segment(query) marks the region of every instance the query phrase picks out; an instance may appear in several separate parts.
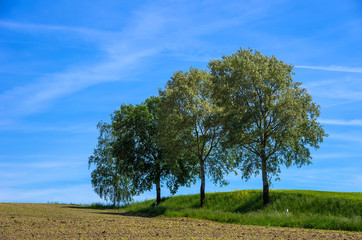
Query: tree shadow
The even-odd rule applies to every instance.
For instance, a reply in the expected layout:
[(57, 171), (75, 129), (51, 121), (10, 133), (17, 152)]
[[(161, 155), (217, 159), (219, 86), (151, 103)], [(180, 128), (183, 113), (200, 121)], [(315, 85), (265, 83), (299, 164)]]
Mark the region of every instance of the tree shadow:
[(136, 217), (151, 218), (159, 216), (164, 214), (167, 209), (168, 208), (162, 207), (151, 207), (147, 208), (138, 210), (140, 211), (135, 212), (129, 211), (111, 212), (96, 212), (94, 213), (108, 215), (129, 216)]
[(155, 207), (156, 206), (157, 207), (158, 206), (170, 198), (171, 197), (162, 197), (159, 204), (157, 206), (156, 204), (156, 200), (152, 201), (150, 205), (148, 206), (151, 207)]
[(240, 213), (246, 213), (260, 210), (264, 209), (265, 206), (263, 204), (263, 197), (262, 193), (256, 193), (246, 199), (240, 206), (233, 211), (233, 212)]
[(122, 210), (122, 208), (109, 206), (110, 207), (103, 207), (101, 208), (89, 206), (64, 206), (64, 208), (79, 209), (83, 209), (104, 210), (119, 210), (119, 212), (106, 212), (102, 211), (98, 212), (93, 212), (97, 214), (112, 215), (127, 216), (142, 217), (149, 218), (156, 217), (165, 213), (167, 209), (167, 208), (161, 206), (155, 207), (154, 206), (141, 209), (137, 212), (129, 211)]
[(109, 205), (110, 206), (106, 205), (102, 206), (101, 205), (97, 206), (80, 206), (74, 205), (76, 206), (64, 206), (64, 208), (82, 209), (94, 209), (105, 210), (116, 209), (120, 209), (120, 207), (113, 206)]
[(93, 212), (96, 214), (108, 215), (121, 216), (134, 217), (151, 218), (155, 217), (157, 216), (153, 216), (145, 213), (137, 212)]

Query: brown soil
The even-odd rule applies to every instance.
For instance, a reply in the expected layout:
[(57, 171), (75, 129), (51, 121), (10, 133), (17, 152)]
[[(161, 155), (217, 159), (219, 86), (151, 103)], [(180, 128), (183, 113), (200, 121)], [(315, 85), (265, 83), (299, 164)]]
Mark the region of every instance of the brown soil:
[(209, 221), (180, 218), (150, 217), (140, 215), (136, 215), (116, 210), (102, 210), (92, 209), (74, 205), (42, 204), (28, 204), (0, 203), (0, 239), (172, 239), (279, 239), (362, 239), (362, 232), (348, 232), (286, 228), (251, 226), (225, 224)]

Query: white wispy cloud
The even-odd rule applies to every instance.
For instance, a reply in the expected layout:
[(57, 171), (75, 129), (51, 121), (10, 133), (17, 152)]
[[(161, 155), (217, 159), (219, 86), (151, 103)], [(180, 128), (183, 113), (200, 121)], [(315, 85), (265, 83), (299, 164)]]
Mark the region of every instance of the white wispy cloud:
[(275, 185), (277, 187), (282, 186), (284, 182), (293, 183), (300, 188), (303, 189), (326, 190), (331, 191), (344, 191), (355, 192), (362, 191), (360, 181), (361, 183), (362, 175), (359, 169), (355, 168), (347, 167), (341, 168), (312, 168), (290, 169), (282, 173), (281, 182), (276, 182)]
[(0, 94), (0, 101), (2, 104), (0, 107), (0, 116), (4, 118), (11, 116), (22, 116), (37, 112), (45, 109), (53, 103), (53, 101), (59, 98), (79, 91), (85, 88), (96, 85), (101, 83), (126, 80), (122, 76), (128, 71), (133, 69), (141, 59), (145, 58), (154, 54), (158, 50), (154, 49), (148, 49), (131, 52), (121, 49), (115, 52), (115, 46), (110, 46), (110, 52), (106, 60), (102, 62), (96, 63), (90, 66), (84, 66), (70, 67), (70, 69), (62, 73), (50, 74), (37, 80), (37, 82), (25, 86), (17, 87)]
[[(294, 167), (288, 168), (282, 167), (282, 171), (280, 175), (280, 181), (275, 181), (273, 179), (271, 187), (273, 189), (287, 189), (285, 188), (294, 189), (313, 190), (336, 191), (362, 191), (361, 184), (362, 175), (360, 169), (346, 166), (342, 168), (324, 168), (312, 166), (304, 166), (306, 167), (298, 168)], [(236, 189), (258, 189), (262, 188), (262, 180), (261, 175), (253, 176), (247, 181), (241, 179), (241, 174), (237, 175), (231, 174), (225, 178), (232, 184), (222, 188), (210, 184), (207, 188), (208, 191), (232, 191)], [(357, 160), (360, 160), (360, 155), (353, 157)], [(322, 161), (315, 158), (313, 162)], [(198, 193), (195, 188), (192, 193)], [(333, 157), (328, 161), (333, 161)], [(189, 194), (186, 190), (184, 194)]]
[(300, 65), (296, 65), (295, 68), (305, 69), (309, 69), (327, 71), (345, 72), (354, 73), (362, 73), (362, 68), (360, 67), (354, 67), (336, 66), (314, 66)]
[[(71, 35), (76, 34), (99, 43), (99, 49), (94, 50), (103, 53), (100, 61), (98, 56), (94, 58), (93, 63), (88, 63), (84, 65), (70, 62), (63, 72), (48, 73), (35, 73), (42, 76), (34, 80), (29, 84), (13, 88), (0, 94), (0, 117), (3, 119), (1, 125), (4, 125), (12, 119), (42, 111), (46, 109), (53, 104), (56, 99), (75, 93), (86, 88), (103, 83), (117, 81), (126, 81), (125, 76), (128, 72), (132, 71), (141, 64), (142, 60), (159, 52), (158, 46), (143, 46), (138, 42), (143, 41), (145, 27), (149, 22), (150, 18), (141, 16), (132, 26), (128, 26), (121, 32), (111, 32), (94, 29), (77, 27), (13, 22), (9, 21), (0, 21), (0, 27), (23, 32), (39, 32), (50, 35), (59, 33)], [(156, 25), (161, 25), (164, 23), (155, 24), (158, 20), (153, 19), (153, 23), (148, 29), (147, 36), (157, 35)], [(24, 72), (19, 71), (20, 75)]]
[(79, 184), (68, 187), (64, 187), (38, 188), (26, 189), (2, 188), (2, 191), (0, 193), (0, 202), (22, 202), (43, 203), (54, 202), (63, 203), (70, 204), (68, 203), (83, 204), (90, 204), (96, 202), (105, 202), (99, 198), (92, 188), (91, 183), (87, 184)]
[[(48, 161), (43, 161), (35, 160), (31, 162), (24, 162), (20, 163), (18, 162), (14, 163), (6, 162), (0, 163), (0, 167), (3, 168), (8, 168), (19, 169), (21, 168), (28, 169), (32, 168), (33, 170), (36, 169), (46, 169), (65, 168), (73, 167), (73, 168), (83, 165), (81, 166), (85, 166), (87, 165), (87, 161), (83, 161), (83, 160), (88, 158), (89, 157), (85, 156), (80, 159), (76, 159), (79, 161), (71, 161), (69, 160), (69, 156), (63, 156), (65, 157), (63, 158), (68, 160), (59, 161), (61, 160), (52, 161), (46, 160)], [(48, 159), (52, 159), (52, 157), (48, 155)], [(23, 159), (30, 159), (27, 157), (23, 157)], [(17, 156), (17, 160), (18, 159), (22, 157)]]
[(360, 76), (352, 76), (346, 75), (348, 76), (343, 76), (338, 78), (334, 78), (318, 81), (307, 82), (304, 86), (312, 95), (312, 96), (316, 96), (324, 100), (329, 100), (321, 107), (332, 107), (357, 102), (362, 100), (362, 82)]
[[(45, 110), (57, 99), (97, 84), (108, 82), (125, 80), (124, 75), (128, 72), (133, 70), (142, 59), (156, 54), (158, 50), (152, 47), (148, 47), (144, 48), (135, 46), (142, 36), (144, 27), (126, 29), (123, 34), (102, 31), (86, 28), (47, 25), (41, 24), (20, 23), (5, 21), (1, 21), (0, 26), (14, 30), (27, 31), (56, 32), (54, 33), (63, 32), (67, 34), (80, 34), (92, 38), (101, 38), (100, 43), (104, 56), (101, 61), (96, 61), (92, 64), (83, 65), (71, 64), (64, 72), (48, 73), (27, 85), (16, 87), (0, 94), (0, 117), (3, 119), (11, 119)], [(148, 18), (139, 19), (136, 25), (146, 24)], [(148, 27), (148, 34), (152, 36), (152, 29), (155, 27)], [(2, 125), (11, 120), (2, 120)]]
[(69, 26), (54, 25), (34, 23), (29, 23), (9, 21), (0, 20), (0, 27), (18, 31), (37, 32), (45, 32), (45, 31), (57, 33), (57, 32), (74, 33), (75, 33), (88, 36), (105, 38), (115, 34), (115, 32), (113, 32), (101, 30), (89, 28)]
[(358, 131), (354, 131), (355, 132), (332, 133), (330, 133), (328, 139), (333, 139), (343, 142), (341, 143), (348, 142), (355, 143), (359, 145), (362, 143), (362, 137), (361, 139), (362, 132)]
[(320, 119), (319, 121), (323, 124), (332, 125), (349, 126), (362, 126), (362, 119), (347, 120), (339, 119)]
[(29, 123), (22, 121), (0, 121), (0, 131), (23, 132), (23, 133), (46, 132), (56, 132), (61, 133), (63, 132), (80, 134), (78, 133), (88, 133), (97, 132), (96, 128), (97, 122), (78, 122), (66, 123), (62, 122), (58, 123), (57, 122), (49, 123)]
[(345, 159), (358, 158), (362, 158), (362, 153), (351, 153), (341, 152), (337, 149), (335, 152), (331, 152), (322, 154), (313, 154), (313, 159), (316, 160), (323, 160), (340, 159)]
[[(16, 87), (0, 94), (0, 117), (4, 119), (11, 119), (43, 111), (50, 107), (54, 101), (60, 98), (77, 92), (88, 87), (103, 83), (115, 81), (125, 81), (124, 76), (138, 67), (146, 58), (154, 56), (163, 52), (171, 52), (176, 56), (198, 59), (207, 59), (203, 56), (209, 55), (208, 50), (200, 50), (209, 48), (201, 39), (203, 35), (246, 22), (250, 18), (255, 18), (254, 10), (247, 11), (244, 15), (249, 17), (237, 19), (233, 16), (228, 19), (214, 19), (207, 15), (205, 20), (202, 16), (196, 15), (197, 21), (189, 20), (188, 10), (183, 4), (171, 3), (162, 7), (157, 4), (147, 5), (134, 12), (134, 15), (127, 25), (119, 33), (79, 27), (10, 22), (12, 21), (1, 21), (0, 25), (4, 28), (20, 31), (41, 32), (48, 34), (58, 33), (77, 34), (99, 41), (99, 49), (103, 54), (102, 60), (95, 59), (93, 64), (81, 65), (72, 62), (63, 72), (47, 73), (29, 84)], [(177, 14), (179, 9), (182, 14)], [(243, 6), (243, 9), (250, 9)]]
[[(37, 159), (26, 156), (8, 157), (4, 156), (0, 156), (1, 161), (0, 164), (0, 187), (2, 188), (22, 187), (45, 183), (51, 183), (51, 185), (58, 185), (62, 182), (90, 182), (90, 172), (88, 169), (88, 156), (68, 156), (64, 155), (59, 157), (49, 156), (45, 159), (43, 155), (43, 161), (41, 156)], [(10, 161), (14, 159), (17, 161)]]

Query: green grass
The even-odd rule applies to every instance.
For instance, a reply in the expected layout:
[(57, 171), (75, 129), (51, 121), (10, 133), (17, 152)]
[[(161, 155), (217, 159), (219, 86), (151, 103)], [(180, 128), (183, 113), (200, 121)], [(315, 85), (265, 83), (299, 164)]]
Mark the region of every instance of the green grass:
[(160, 206), (154, 207), (155, 200), (150, 200), (131, 204), (121, 208), (122, 209), (131, 212), (139, 212), (146, 213), (153, 216), (162, 215), (172, 217), (186, 217), (211, 220), (221, 222), (250, 225), (294, 227), (321, 229), (355, 231), (362, 231), (362, 193), (323, 192), (319, 191), (289, 190), (270, 190), (270, 197), (271, 203), (264, 207), (262, 203), (262, 190), (242, 190), (244, 191), (222, 192), (210, 193), (206, 194), (206, 205), (201, 209), (199, 195), (187, 195), (164, 198)]

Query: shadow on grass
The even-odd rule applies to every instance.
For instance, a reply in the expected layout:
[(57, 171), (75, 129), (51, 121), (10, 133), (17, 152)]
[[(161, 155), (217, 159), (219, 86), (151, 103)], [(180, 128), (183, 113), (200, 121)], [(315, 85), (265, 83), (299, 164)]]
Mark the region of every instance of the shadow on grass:
[(167, 208), (161, 206), (155, 207), (153, 207), (154, 205), (151, 207), (143, 208), (139, 209), (136, 211), (131, 211), (123, 210), (123, 207), (103, 206), (99, 207), (89, 206), (64, 206), (64, 208), (77, 209), (87, 209), (108, 210), (121, 210), (118, 212), (93, 212), (97, 214), (114, 215), (127, 216), (144, 217), (149, 218), (158, 216), (163, 214), (166, 212)]
[(249, 197), (248, 197), (246, 201), (233, 211), (233, 212), (238, 213), (246, 213), (260, 210), (264, 209), (265, 206), (263, 204), (263, 197), (262, 193), (256, 193)]
[(155, 217), (157, 216), (152, 216), (144, 213), (136, 212), (93, 212), (96, 214), (109, 215), (120, 216), (135, 217), (150, 218)]
[(147, 208), (139, 209), (136, 211), (135, 212), (143, 214), (147, 214), (147, 215), (155, 217), (156, 216), (163, 215), (167, 210), (167, 208), (162, 206), (157, 206), (159, 207), (151, 207)]
[(86, 209), (107, 210), (120, 210), (120, 212), (119, 213), (115, 212), (104, 212), (101, 214), (108, 214), (132, 216), (139, 216), (139, 215), (151, 217), (158, 216), (163, 214), (166, 212), (167, 208), (159, 205), (166, 201), (170, 197), (163, 197), (165, 198), (161, 198), (161, 202), (156, 207), (155, 202), (157, 201), (151, 201), (151, 204), (141, 206), (134, 208), (127, 208), (131, 205), (115, 206), (110, 204), (94, 203), (90, 205), (71, 205), (63, 206), (64, 208), (79, 209)]
[(121, 209), (121, 207), (117, 207), (109, 205), (110, 206), (106, 205), (102, 206), (103, 205), (95, 206), (84, 206), (78, 205), (76, 206), (64, 206), (64, 208), (81, 209), (97, 209), (102, 210), (117, 209)]
[(95, 212), (98, 214), (110, 215), (127, 216), (141, 217), (148, 218), (156, 217), (164, 214), (167, 209), (164, 207), (150, 207), (148, 208), (140, 209), (136, 211), (129, 211), (111, 212)]
[(92, 207), (88, 206), (63, 206), (63, 208), (79, 209), (94, 209)]
[[(170, 198), (171, 197), (162, 197), (159, 204), (158, 205), (162, 204), (164, 202)], [(156, 200), (154, 200), (154, 202), (153, 200), (149, 206), (150, 207), (155, 207), (156, 205)]]

